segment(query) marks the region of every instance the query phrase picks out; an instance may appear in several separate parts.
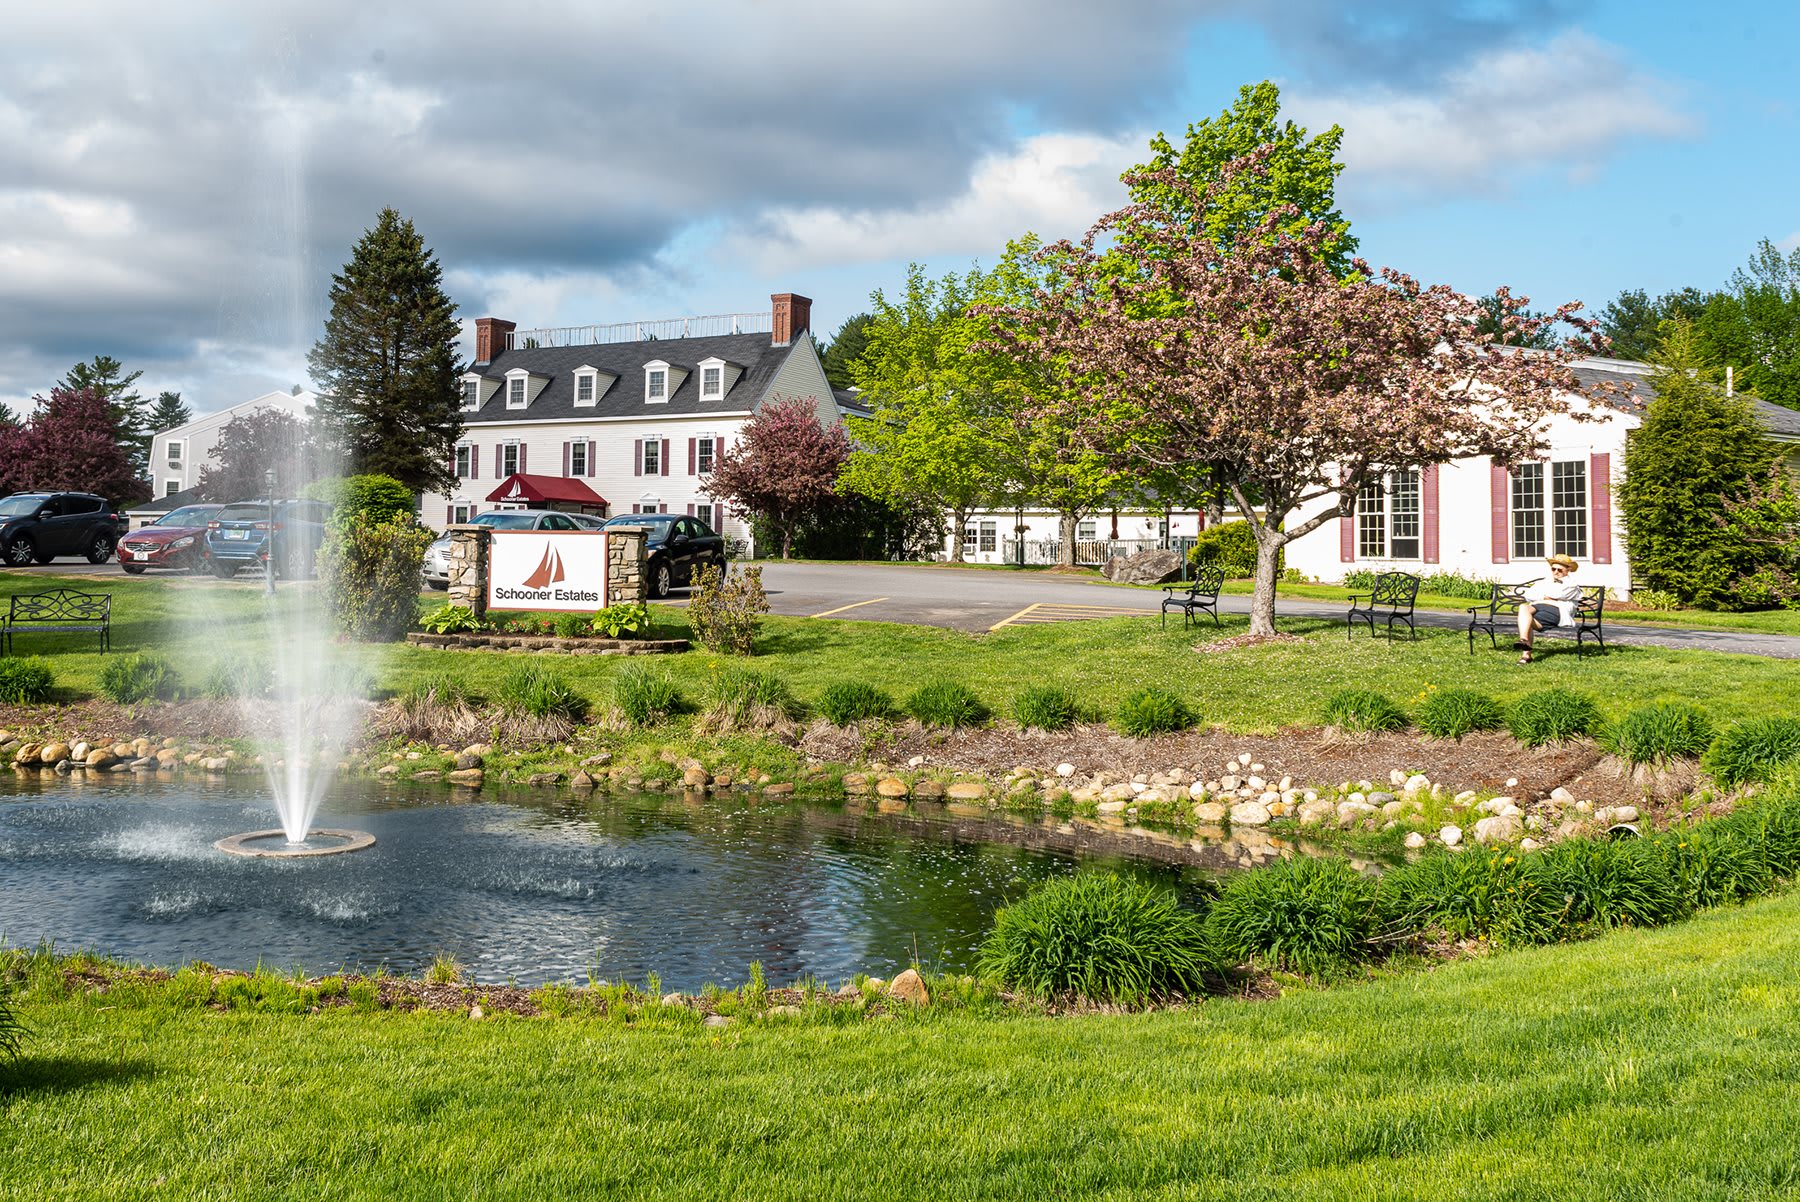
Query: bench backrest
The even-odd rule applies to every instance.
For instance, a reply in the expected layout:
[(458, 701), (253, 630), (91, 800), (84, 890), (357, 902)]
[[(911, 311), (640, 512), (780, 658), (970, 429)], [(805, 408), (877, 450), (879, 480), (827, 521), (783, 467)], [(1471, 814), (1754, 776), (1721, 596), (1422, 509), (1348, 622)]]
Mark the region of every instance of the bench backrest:
[(1223, 567), (1213, 563), (1199, 565), (1188, 591), (1191, 596), (1216, 596), (1221, 589), (1225, 579), (1225, 572)]
[(1601, 585), (1582, 586), (1580, 599), (1573, 611), (1573, 617), (1578, 622), (1598, 622), (1602, 620), (1603, 608), (1606, 597), (1606, 587)]
[(1389, 572), (1379, 574), (1376, 578), (1371, 597), (1371, 605), (1383, 605), (1401, 607), (1412, 607), (1421, 582), (1420, 577), (1409, 573)]
[(110, 612), (111, 594), (92, 594), (75, 590), (60, 589), (41, 593), (15, 595), (11, 599), (8, 622), (75, 621), (93, 621), (107, 619)]

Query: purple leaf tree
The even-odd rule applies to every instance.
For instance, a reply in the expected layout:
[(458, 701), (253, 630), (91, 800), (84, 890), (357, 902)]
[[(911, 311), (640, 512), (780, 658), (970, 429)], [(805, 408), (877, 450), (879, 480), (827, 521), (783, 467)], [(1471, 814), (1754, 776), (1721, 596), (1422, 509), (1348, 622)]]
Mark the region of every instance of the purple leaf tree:
[(765, 519), (780, 535), (783, 559), (790, 558), (794, 532), (807, 519), (835, 501), (834, 483), (851, 450), (842, 425), (821, 423), (817, 398), (776, 397), (760, 408), (742, 430), (737, 441), (718, 460), (708, 483), (709, 493), (741, 516), (754, 515)]
[(34, 397), (37, 407), (22, 426), (0, 427), (0, 494), (19, 491), (66, 490), (96, 493), (117, 504), (147, 497), (147, 487), (134, 471), (131, 455), (122, 440), (117, 417), (97, 390), (53, 388), (48, 397)]

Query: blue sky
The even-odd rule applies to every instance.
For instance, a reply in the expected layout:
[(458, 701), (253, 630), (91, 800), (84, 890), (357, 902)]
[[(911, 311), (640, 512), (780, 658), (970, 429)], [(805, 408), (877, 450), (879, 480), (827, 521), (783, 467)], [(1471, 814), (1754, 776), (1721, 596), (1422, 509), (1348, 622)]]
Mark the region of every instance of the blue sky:
[(1800, 20), (1789, 5), (1582, 4), (1553, 0), (1394, 0), (1381, 4), (1238, 0), (997, 3), (921, 0), (903, 8), (788, 0), (752, 5), (537, 4), (510, 13), (457, 0), (421, 5), (176, 3), (154, 11), (109, 0), (74, 0), (12, 15), (0, 63), (0, 400), (20, 409), (76, 362), (106, 352), (143, 371), (142, 389), (177, 388), (200, 413), (306, 381), (304, 354), (322, 326), (330, 275), (385, 204), (412, 218), (438, 255), (464, 320), (492, 313), (529, 328), (766, 309), (772, 291), (812, 295), (815, 327), (826, 337), (917, 259), (936, 273), (992, 261), (1010, 236), (1075, 234), (1122, 197), (1117, 174), (1144, 157), (1148, 137), (1218, 113), (1245, 83), (1275, 79), (1287, 114), (1312, 130), (1345, 126), (1340, 202), (1370, 260), (1479, 294), (1506, 283), (1544, 307), (1577, 298), (1596, 310), (1623, 289), (1721, 285), (1764, 236), (1789, 247), (1800, 241), (1800, 97), (1790, 60)]

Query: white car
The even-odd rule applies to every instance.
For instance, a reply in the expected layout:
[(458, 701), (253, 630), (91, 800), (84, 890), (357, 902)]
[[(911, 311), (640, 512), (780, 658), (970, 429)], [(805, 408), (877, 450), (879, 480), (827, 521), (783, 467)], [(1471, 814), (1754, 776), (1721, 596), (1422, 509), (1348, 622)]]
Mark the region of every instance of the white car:
[[(498, 510), (480, 514), (471, 519), (471, 523), (505, 530), (599, 530), (606, 519), (594, 515), (545, 510), (519, 510)], [(448, 554), (451, 538), (446, 532), (427, 547), (420, 573), (426, 585), (435, 590), (447, 590), (449, 579)]]

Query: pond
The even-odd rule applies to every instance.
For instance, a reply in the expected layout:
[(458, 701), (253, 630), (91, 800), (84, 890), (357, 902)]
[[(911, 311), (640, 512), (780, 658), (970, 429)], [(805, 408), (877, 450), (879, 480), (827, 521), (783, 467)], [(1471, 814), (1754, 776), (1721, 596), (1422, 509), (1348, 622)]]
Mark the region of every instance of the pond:
[(19, 947), (42, 942), (167, 967), (199, 959), (223, 968), (421, 973), (441, 954), (453, 955), (474, 980), (485, 983), (643, 979), (655, 971), (665, 987), (695, 992), (705, 983), (736, 984), (758, 960), (772, 983), (810, 976), (834, 985), (858, 972), (886, 976), (914, 961), (945, 972), (969, 968), (995, 909), (1041, 880), (1096, 864), (1194, 890), (1233, 861), (1218, 848), (1180, 838), (1079, 823), (922, 807), (904, 815), (870, 814), (853, 804), (768, 803), (745, 799), (447, 791), (430, 785), (345, 782), (327, 800), (317, 823), (368, 831), (378, 842), (366, 851), (311, 859), (248, 859), (218, 852), (215, 839), (272, 825), (273, 806), (255, 787), (240, 781), (165, 783), (0, 775), (0, 941)]

